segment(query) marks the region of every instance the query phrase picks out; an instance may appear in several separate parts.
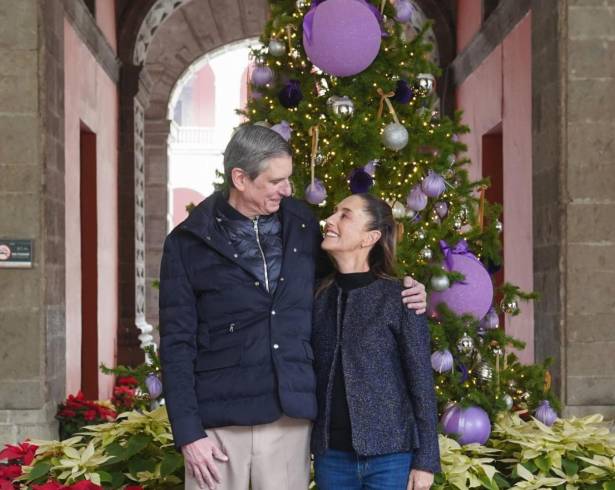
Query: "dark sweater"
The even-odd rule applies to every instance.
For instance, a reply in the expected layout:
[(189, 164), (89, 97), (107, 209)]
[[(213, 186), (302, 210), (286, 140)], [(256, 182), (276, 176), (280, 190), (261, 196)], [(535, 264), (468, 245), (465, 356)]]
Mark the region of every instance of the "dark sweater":
[[(342, 367), (342, 356), (340, 355), (336, 364), (335, 375), (333, 385), (331, 408), (331, 418), (329, 430), (330, 434), (330, 448), (343, 451), (353, 451), (351, 426), (344, 379)], [(348, 291), (358, 288), (366, 286), (376, 280), (376, 276), (370, 271), (359, 273), (336, 274), (335, 282), (342, 289), (341, 306), (341, 316), (343, 320)], [(343, 342), (343, 330), (340, 328), (340, 342)]]

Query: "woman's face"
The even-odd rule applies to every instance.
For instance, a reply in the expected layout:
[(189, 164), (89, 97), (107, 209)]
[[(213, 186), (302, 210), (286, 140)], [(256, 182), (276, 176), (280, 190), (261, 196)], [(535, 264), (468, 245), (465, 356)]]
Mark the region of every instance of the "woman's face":
[(364, 210), (364, 204), (363, 199), (357, 196), (349, 196), (337, 205), (332, 215), (327, 218), (326, 222), (324, 239), (322, 243), (322, 249), (330, 253), (356, 251), (369, 247), (375, 243), (381, 234), (376, 231), (367, 231), (367, 227), (370, 220), (369, 216)]

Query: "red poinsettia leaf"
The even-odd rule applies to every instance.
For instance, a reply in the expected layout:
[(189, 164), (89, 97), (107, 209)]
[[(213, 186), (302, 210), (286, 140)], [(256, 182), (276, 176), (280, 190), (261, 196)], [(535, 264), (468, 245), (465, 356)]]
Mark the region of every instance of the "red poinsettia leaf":
[(16, 464), (0, 466), (0, 478), (12, 480), (16, 478), (22, 474), (22, 470), (20, 465)]
[(12, 480), (9, 480), (0, 478), (0, 490), (14, 490), (14, 486), (13, 485)]
[(49, 481), (43, 484), (33, 484), (32, 487), (33, 490), (62, 490), (68, 488), (56, 481)]
[(10, 461), (15, 460), (21, 458), (23, 453), (21, 449), (17, 446), (11, 445), (6, 445), (4, 449), (0, 453), (0, 460), (5, 460)]
[(103, 490), (103, 487), (99, 486), (88, 480), (82, 480), (80, 481), (75, 483), (68, 487), (67, 488), (71, 490)]

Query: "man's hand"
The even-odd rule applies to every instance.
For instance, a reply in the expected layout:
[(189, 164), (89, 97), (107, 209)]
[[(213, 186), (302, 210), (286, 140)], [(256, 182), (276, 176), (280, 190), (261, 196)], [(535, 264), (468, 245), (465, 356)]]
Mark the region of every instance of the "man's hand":
[(226, 462), (229, 458), (209, 438), (205, 437), (186, 445), (182, 446), (182, 451), (187, 469), (197, 482), (198, 486), (203, 489), (208, 488), (212, 490), (216, 488), (216, 483), (221, 483), (221, 478), (215, 463), (215, 460)]
[(434, 475), (430, 472), (419, 470), (411, 470), (407, 487), (407, 490), (429, 490), (434, 480)]
[(409, 276), (405, 276), (403, 280), (404, 289), (402, 292), (402, 302), (410, 309), (415, 309), (417, 314), (421, 314), (425, 313), (427, 306), (427, 297), (425, 287), (423, 284), (415, 280)]

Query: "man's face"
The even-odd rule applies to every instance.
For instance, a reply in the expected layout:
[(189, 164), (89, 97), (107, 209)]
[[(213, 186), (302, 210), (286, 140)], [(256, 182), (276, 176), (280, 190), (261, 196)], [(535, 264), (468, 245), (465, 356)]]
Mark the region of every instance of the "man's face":
[(285, 155), (268, 159), (265, 163), (264, 169), (253, 181), (246, 175), (234, 184), (241, 193), (243, 204), (255, 215), (267, 215), (278, 212), (282, 198), (290, 196), (292, 192), (291, 185), (289, 180), (292, 174), (292, 157)]

